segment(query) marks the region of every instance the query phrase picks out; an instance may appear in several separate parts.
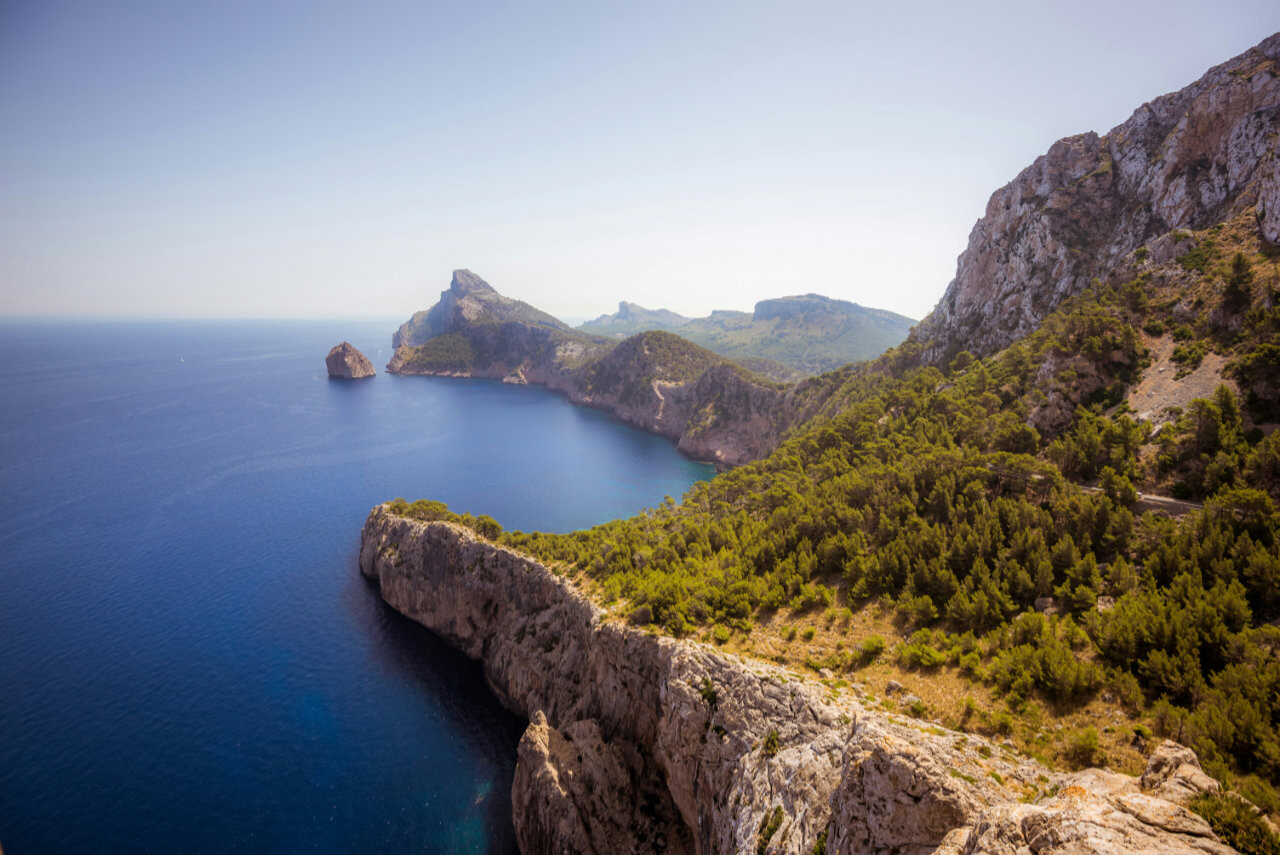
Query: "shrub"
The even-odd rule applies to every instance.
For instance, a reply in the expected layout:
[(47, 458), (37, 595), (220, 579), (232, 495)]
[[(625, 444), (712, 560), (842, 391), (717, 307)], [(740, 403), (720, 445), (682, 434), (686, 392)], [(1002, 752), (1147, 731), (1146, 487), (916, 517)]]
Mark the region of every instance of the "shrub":
[(1093, 726), (1088, 726), (1077, 731), (1068, 737), (1065, 751), (1067, 758), (1078, 766), (1082, 767), (1098, 765), (1101, 760), (1100, 744), (1098, 732)]
[(1280, 855), (1280, 842), (1263, 821), (1243, 800), (1230, 793), (1204, 793), (1192, 800), (1188, 807), (1207, 821), (1215, 833), (1226, 843), (1245, 855)]
[(759, 829), (757, 847), (757, 855), (763, 855), (767, 850), (769, 841), (781, 826), (784, 816), (782, 807), (778, 805), (764, 818)]
[(873, 661), (881, 655), (886, 647), (886, 641), (881, 635), (872, 635), (865, 638), (859, 647), (860, 655), (864, 662), (869, 663)]

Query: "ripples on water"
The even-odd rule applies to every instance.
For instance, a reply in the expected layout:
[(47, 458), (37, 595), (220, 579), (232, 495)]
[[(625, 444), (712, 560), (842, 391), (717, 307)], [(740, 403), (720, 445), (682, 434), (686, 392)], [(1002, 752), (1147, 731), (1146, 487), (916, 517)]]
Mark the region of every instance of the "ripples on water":
[(442, 499), (456, 509), (490, 514), (509, 527), (565, 531), (630, 514), (681, 493), (711, 470), (682, 458), (668, 442), (625, 427), (540, 390), (484, 382), (389, 376), (353, 383), (327, 381), (322, 360), (331, 345), (350, 339), (380, 368), (388, 359), (390, 322), (53, 324), (0, 323), (0, 450), (4, 475), (0, 506), (0, 840), (6, 852), (501, 852), (513, 850), (509, 788), (522, 721), (498, 707), (477, 666), (383, 604), (356, 571), (359, 528), (370, 506), (392, 497)]

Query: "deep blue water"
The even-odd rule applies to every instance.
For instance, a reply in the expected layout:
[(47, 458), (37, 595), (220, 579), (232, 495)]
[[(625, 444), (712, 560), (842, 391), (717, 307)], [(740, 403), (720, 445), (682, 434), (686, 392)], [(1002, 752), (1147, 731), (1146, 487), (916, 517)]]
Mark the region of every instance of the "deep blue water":
[(509, 788), (522, 722), (499, 707), (477, 666), (385, 606), (359, 575), (356, 563), (360, 525), (373, 504), (394, 497), (443, 499), (454, 509), (490, 514), (508, 527), (564, 531), (633, 513), (710, 476), (710, 468), (684, 459), (667, 443), (539, 390), (488, 382), (390, 376), (354, 383), (327, 380), (322, 359), (331, 345), (348, 338), (382, 370), (393, 323), (247, 322), (68, 324), (2, 322), (0, 328), (0, 836), (6, 854), (137, 852), (503, 852), (513, 850)]

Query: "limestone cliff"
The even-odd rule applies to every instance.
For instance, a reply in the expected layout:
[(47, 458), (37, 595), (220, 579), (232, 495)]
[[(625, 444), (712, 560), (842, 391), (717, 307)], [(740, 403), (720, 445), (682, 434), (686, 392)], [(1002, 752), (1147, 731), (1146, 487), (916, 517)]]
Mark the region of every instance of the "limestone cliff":
[(1063, 775), (972, 735), (963, 736), (864, 707), (853, 694), (836, 692), (772, 666), (725, 656), (699, 645), (656, 636), (608, 620), (571, 583), (527, 556), (494, 545), (449, 522), (422, 523), (396, 516), (384, 506), (372, 511), (361, 534), (360, 568), (392, 606), (482, 662), (487, 679), (504, 703), (532, 721), (520, 747), (512, 805), (517, 835), (524, 852), (587, 852), (810, 853), (821, 845), (830, 853), (881, 852), (1229, 852), (1204, 821), (1177, 803), (1207, 785), (1193, 755), (1169, 745), (1159, 750), (1142, 781), (1099, 770)]
[(1125, 122), (1101, 137), (1092, 132), (1060, 140), (1009, 184), (994, 193), (960, 257), (956, 276), (932, 314), (915, 329), (912, 339), (924, 345), (924, 359), (944, 363), (962, 349), (986, 356), (1033, 331), (1044, 317), (1068, 297), (1083, 290), (1093, 277), (1108, 278), (1120, 271), (1137, 248), (1176, 229), (1202, 229), (1247, 210), (1256, 210), (1262, 239), (1280, 244), (1280, 34), (1276, 33), (1251, 50), (1210, 70), (1192, 85), (1143, 105)]
[(344, 341), (330, 350), (326, 357), (326, 363), (327, 373), (330, 378), (345, 379), (358, 379), (375, 376), (375, 371), (372, 365), (365, 355), (348, 342)]

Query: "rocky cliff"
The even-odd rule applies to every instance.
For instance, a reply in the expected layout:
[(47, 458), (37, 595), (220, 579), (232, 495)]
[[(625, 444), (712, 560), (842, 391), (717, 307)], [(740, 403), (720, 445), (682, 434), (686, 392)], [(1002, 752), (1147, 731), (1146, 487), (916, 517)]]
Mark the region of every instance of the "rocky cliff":
[(1202, 229), (1247, 210), (1255, 210), (1263, 240), (1280, 244), (1280, 33), (1239, 56), (1216, 67), (1188, 87), (1143, 105), (1125, 122), (1102, 137), (1092, 132), (1060, 140), (1009, 184), (994, 193), (960, 257), (956, 275), (935, 310), (912, 334), (930, 362), (946, 362), (961, 349), (987, 356), (1033, 331), (1044, 317), (1068, 297), (1083, 290), (1094, 277), (1112, 278), (1132, 260), (1131, 253), (1158, 237), (1178, 229)]
[(326, 357), (327, 374), (330, 378), (345, 379), (359, 379), (374, 376), (376, 372), (367, 357), (351, 344), (344, 341), (330, 350)]
[(481, 540), (468, 530), (445, 522), (422, 523), (394, 515), (385, 505), (372, 511), (363, 528), (359, 565), (389, 604), (482, 662), (488, 680), (503, 702), (532, 721), (520, 746), (512, 805), (517, 835), (525, 852), (949, 853), (1002, 852), (1229, 852), (1203, 820), (1180, 805), (1190, 795), (1212, 786), (1190, 752), (1169, 744), (1158, 750), (1142, 780), (1097, 770), (1062, 775), (986, 740), (876, 711), (853, 694), (805, 680), (766, 664), (736, 660), (695, 644), (656, 636), (610, 621), (568, 581), (526, 556)]

